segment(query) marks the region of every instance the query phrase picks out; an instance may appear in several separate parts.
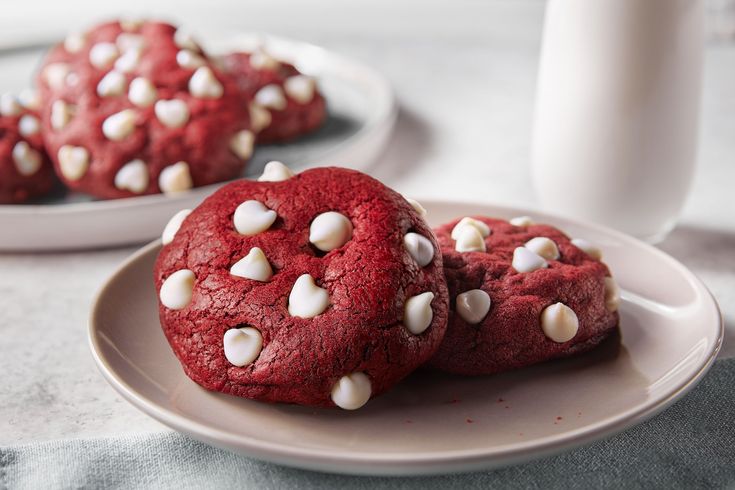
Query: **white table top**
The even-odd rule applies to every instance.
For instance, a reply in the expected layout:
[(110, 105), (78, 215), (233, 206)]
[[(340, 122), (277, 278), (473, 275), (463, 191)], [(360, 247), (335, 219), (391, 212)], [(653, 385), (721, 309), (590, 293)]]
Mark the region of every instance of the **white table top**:
[[(231, 29), (263, 31), (309, 41), (367, 62), (386, 74), (394, 85), (402, 107), (394, 139), (383, 157), (370, 172), (405, 195), (535, 206), (528, 168), (533, 99), (544, 3), (536, 1), (495, 2), (392, 2), (320, 0), (314, 3), (265, 0), (219, 2), (216, 8), (195, 2), (127, 0), (129, 11), (160, 14), (196, 28), (217, 25)], [(95, 368), (85, 339), (90, 302), (99, 285), (134, 248), (57, 254), (0, 254), (0, 445), (72, 437), (99, 436), (162, 429), (161, 425), (129, 406), (107, 385)], [(707, 53), (699, 169), (679, 226), (660, 247), (697, 272), (720, 302), (728, 332), (722, 356), (735, 356), (735, 202), (733, 198), (735, 138), (735, 45), (709, 45)], [(52, 33), (118, 14), (104, 9), (107, 3), (78, 0), (67, 2), (15, 1), (5, 3), (0, 23), (0, 44)]]

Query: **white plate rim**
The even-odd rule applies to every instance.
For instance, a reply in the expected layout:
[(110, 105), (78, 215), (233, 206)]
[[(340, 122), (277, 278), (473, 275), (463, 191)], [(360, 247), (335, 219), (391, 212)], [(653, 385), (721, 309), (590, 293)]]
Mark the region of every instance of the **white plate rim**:
[[(704, 376), (713, 364), (722, 345), (724, 336), (724, 321), (717, 301), (707, 287), (694, 273), (668, 254), (657, 248), (621, 232), (602, 226), (534, 210), (483, 203), (509, 215), (527, 215), (561, 221), (609, 235), (619, 240), (643, 247), (656, 254), (678, 270), (693, 284), (700, 288), (715, 310), (719, 319), (715, 339), (707, 354), (688, 378), (665, 396), (650, 400), (641, 406), (620, 413), (610, 421), (602, 421), (582, 429), (567, 431), (542, 439), (513, 444), (511, 449), (500, 446), (486, 452), (475, 449), (434, 453), (431, 457), (416, 455), (392, 455), (386, 456), (354, 451), (337, 459), (334, 452), (315, 449), (305, 450), (239, 435), (235, 436), (170, 411), (143, 397), (111, 368), (101, 354), (101, 349), (96, 334), (96, 317), (102, 296), (118, 276), (143, 256), (160, 247), (160, 240), (154, 240), (131, 255), (113, 272), (95, 296), (89, 318), (88, 331), (88, 343), (98, 369), (115, 390), (138, 409), (166, 425), (205, 443), (254, 458), (294, 467), (356, 475), (424, 475), (463, 472), (495, 468), (511, 464), (516, 464), (554, 454), (612, 436), (649, 419), (667, 408), (689, 392)], [(424, 199), (433, 206), (480, 205), (472, 201)]]

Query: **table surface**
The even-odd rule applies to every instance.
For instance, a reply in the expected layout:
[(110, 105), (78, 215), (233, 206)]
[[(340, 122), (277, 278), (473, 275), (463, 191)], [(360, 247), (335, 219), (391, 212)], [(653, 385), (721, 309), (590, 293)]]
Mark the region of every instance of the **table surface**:
[[(395, 87), (401, 107), (396, 133), (384, 155), (369, 172), (406, 195), (536, 207), (528, 164), (533, 101), (544, 6), (540, 1), (493, 2), (489, 1), (427, 2), (352, 1), (320, 0), (310, 3), (280, 0), (223, 1), (210, 8), (201, 2), (126, 0), (128, 12), (161, 15), (197, 29), (221, 28), (266, 32), (309, 41), (368, 63), (387, 75)], [(163, 429), (161, 425), (127, 404), (107, 384), (95, 368), (86, 340), (88, 311), (97, 288), (134, 248), (43, 254), (0, 254), (0, 445), (72, 437), (99, 436)], [(728, 331), (721, 356), (735, 356), (735, 223), (732, 186), (735, 181), (735, 90), (735, 45), (711, 43), (707, 48), (698, 172), (679, 225), (660, 247), (698, 273), (719, 301)], [(6, 1), (0, 21), (0, 45), (51, 35), (121, 13), (105, 10), (107, 3), (82, 0), (55, 2)]]

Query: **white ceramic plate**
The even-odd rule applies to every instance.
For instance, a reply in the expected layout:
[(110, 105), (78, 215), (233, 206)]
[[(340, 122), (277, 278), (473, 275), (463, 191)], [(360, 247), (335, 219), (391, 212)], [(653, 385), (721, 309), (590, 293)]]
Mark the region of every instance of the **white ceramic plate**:
[(159, 244), (149, 244), (125, 262), (102, 289), (92, 310), (89, 335), (94, 358), (106, 379), (132, 404), (160, 421), (199, 440), (251, 457), (299, 467), (342, 473), (401, 475), (475, 470), (516, 463), (565, 450), (606, 437), (649, 418), (685, 394), (707, 371), (721, 345), (723, 330), (717, 304), (702, 283), (682, 265), (654, 247), (612, 230), (526, 211), (478, 204), (423, 202), (433, 225), (470, 213), (506, 217), (531, 213), (538, 221), (558, 225), (574, 237), (582, 237), (599, 244), (623, 291), (621, 308), (621, 336), (584, 355), (495, 376), (468, 378), (425, 372), (415, 373), (393, 390), (354, 412), (332, 409), (316, 409), (286, 405), (271, 405), (206, 391), (187, 378), (170, 349), (159, 326), (152, 271)]
[[(363, 169), (377, 157), (386, 145), (393, 128), (397, 111), (392, 89), (384, 77), (365, 65), (309, 44), (263, 35), (228, 35), (213, 33), (200, 36), (212, 53), (222, 53), (237, 49), (248, 49), (260, 43), (275, 55), (293, 62), (304, 72), (317, 77), (328, 103), (329, 118), (323, 127), (313, 134), (288, 144), (259, 146), (243, 176), (248, 177), (258, 176), (267, 161), (279, 160), (298, 170), (317, 165), (337, 165)], [(16, 250), (33, 251), (99, 247), (143, 242), (154, 238), (172, 215), (180, 209), (194, 207), (222, 183), (198, 188), (176, 197), (156, 195), (95, 202), (89, 196), (60, 190), (54, 195), (34, 204), (0, 205), (0, 229), (13, 231), (0, 234), (0, 250)], [(17, 92), (26, 86), (47, 45), (40, 43), (14, 47), (0, 47), (0, 71), (3, 75), (0, 93), (7, 91)]]

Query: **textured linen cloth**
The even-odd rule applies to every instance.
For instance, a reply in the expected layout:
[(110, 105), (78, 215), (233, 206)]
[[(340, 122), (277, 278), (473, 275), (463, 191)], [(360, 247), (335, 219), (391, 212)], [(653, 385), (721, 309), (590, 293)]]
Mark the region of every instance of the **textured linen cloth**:
[(365, 477), (334, 475), (289, 468), (246, 458), (199, 443), (181, 434), (169, 432), (111, 438), (66, 440), (20, 446), (0, 448), (0, 488), (21, 489), (65, 488), (154, 488), (191, 489), (210, 488), (305, 489), (383, 489), (406, 488), (428, 489), (519, 488), (567, 489), (610, 488), (735, 488), (735, 359), (717, 361), (699, 386), (669, 409), (651, 420), (609, 439), (556, 456), (521, 465), (485, 472), (427, 477)]

